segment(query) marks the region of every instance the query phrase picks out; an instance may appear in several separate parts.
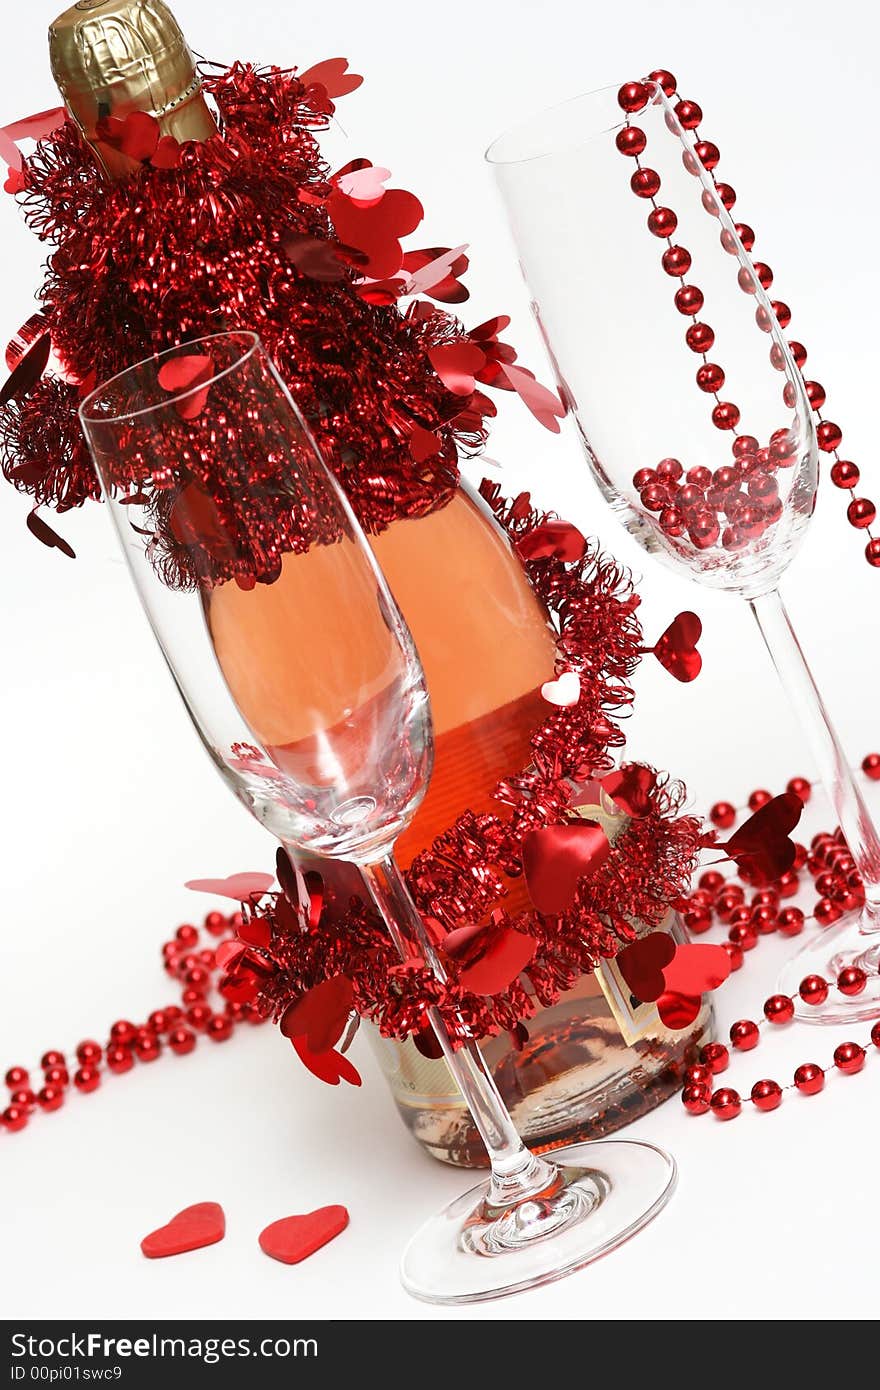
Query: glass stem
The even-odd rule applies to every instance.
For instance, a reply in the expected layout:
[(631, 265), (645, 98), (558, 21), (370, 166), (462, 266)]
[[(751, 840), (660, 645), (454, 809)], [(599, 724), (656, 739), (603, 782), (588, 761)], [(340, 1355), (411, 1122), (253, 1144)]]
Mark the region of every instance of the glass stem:
[(772, 660), (798, 720), (806, 735), (822, 782), (829, 797), (864, 885), (866, 899), (861, 918), (861, 930), (867, 934), (880, 931), (880, 838), (814, 680), (779, 592), (776, 590), (751, 600), (751, 607)]
[[(492, 1175), (487, 1201), (491, 1207), (505, 1207), (546, 1192), (559, 1182), (559, 1172), (553, 1164), (534, 1154), (523, 1144), (476, 1041), (454, 1046), (438, 1009), (430, 1010), (429, 1018), (450, 1071), (467, 1105), (490, 1158)], [(424, 959), (439, 979), (445, 983), (446, 975), (402, 875), (390, 854), (377, 863), (360, 866), (374, 902), (397, 949), (404, 960), (414, 954)]]

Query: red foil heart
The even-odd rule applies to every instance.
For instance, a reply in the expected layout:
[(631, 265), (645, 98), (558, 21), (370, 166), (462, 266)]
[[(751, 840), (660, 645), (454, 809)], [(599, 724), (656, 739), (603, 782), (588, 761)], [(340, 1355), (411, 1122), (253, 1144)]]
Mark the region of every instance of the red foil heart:
[(214, 374), (214, 366), (211, 357), (205, 354), (188, 354), (174, 357), (164, 363), (158, 373), (159, 386), (170, 393), (181, 393), (174, 403), (178, 415), (184, 420), (192, 420), (200, 415), (208, 399), (209, 389), (208, 385)]
[(506, 989), (528, 965), (533, 958), (537, 947), (535, 939), (508, 926), (491, 934), (485, 951), (460, 973), (460, 982), (464, 988), (483, 995), (494, 995)]
[(346, 1228), (349, 1222), (349, 1214), (346, 1207), (332, 1204), (306, 1214), (290, 1216), (273, 1222), (262, 1231), (259, 1237), (259, 1244), (264, 1253), (274, 1259), (286, 1264), (296, 1264), (307, 1258), (336, 1237)]
[(201, 1248), (219, 1242), (225, 1234), (225, 1215), (221, 1206), (213, 1202), (203, 1202), (188, 1207), (179, 1212), (165, 1225), (153, 1231), (141, 1241), (141, 1250), (146, 1257), (151, 1259), (162, 1258)]
[(270, 888), (274, 880), (271, 874), (259, 872), (244, 872), (228, 876), (223, 879), (200, 879), (187, 881), (184, 886), (192, 890), (230, 898), (240, 902), (246, 901), (250, 896), (260, 896)]
[(639, 1000), (646, 1003), (657, 1001), (667, 988), (664, 971), (676, 954), (676, 944), (666, 932), (652, 932), (623, 947), (616, 957), (617, 965), (632, 994)]
[(485, 357), (481, 349), (472, 343), (463, 341), (457, 343), (445, 344), (429, 349), (428, 355), (432, 365), (446, 387), (456, 395), (469, 396), (473, 393), (476, 383), (475, 374), (485, 362)]
[(797, 825), (803, 813), (804, 805), (797, 793), (787, 792), (772, 799), (751, 816), (726, 842), (720, 845), (739, 866), (747, 868), (756, 884), (773, 882), (792, 867), (796, 854), (795, 845), (789, 834)]
[(702, 1006), (701, 998), (681, 994), (670, 991), (661, 995), (657, 1002), (657, 1006), (660, 1017), (665, 1026), (673, 1031), (681, 1031), (687, 1028), (696, 1018)]
[(528, 891), (535, 908), (544, 915), (561, 915), (572, 906), (579, 881), (595, 872), (604, 862), (612, 848), (603, 829), (593, 821), (584, 820), (575, 825), (555, 825), (528, 832), (522, 841), (522, 862)]
[(698, 997), (717, 988), (730, 976), (732, 962), (723, 947), (705, 943), (676, 944), (674, 956), (668, 964), (662, 967), (666, 990), (680, 994)]
[(657, 784), (657, 775), (650, 767), (634, 764), (625, 765), (609, 774), (601, 780), (601, 785), (605, 791), (625, 813), (634, 818), (641, 818), (648, 814), (652, 807), (652, 796)]
[(334, 1049), (315, 1053), (309, 1048), (305, 1037), (297, 1037), (290, 1039), (301, 1060), (308, 1070), (319, 1079), (330, 1085), (338, 1085), (342, 1079), (352, 1085), (361, 1086), (361, 1078), (356, 1069), (346, 1057)]
[(351, 980), (343, 975), (336, 975), (317, 984), (286, 1010), (280, 1024), (281, 1032), (294, 1042), (304, 1037), (309, 1052), (320, 1053), (330, 1050), (342, 1035), (354, 1004), (354, 988)]
[(299, 74), (299, 80), (306, 86), (319, 85), (323, 87), (329, 97), (333, 99), (343, 96), (357, 89), (363, 82), (363, 76), (349, 71), (349, 61), (341, 56), (321, 61)]
[(52, 346), (50, 333), (46, 332), (39, 337), (21, 358), (0, 391), (0, 407), (4, 406), (11, 400), (26, 395), (42, 377), (48, 362)]
[(76, 559), (75, 552), (68, 542), (62, 537), (34, 510), (27, 514), (26, 524), (30, 532), (43, 544), (50, 548), (55, 548), (69, 558)]
[(702, 666), (702, 657), (695, 646), (702, 633), (702, 622), (696, 613), (686, 611), (678, 615), (664, 632), (653, 649), (653, 654), (665, 669), (679, 681), (685, 683), (692, 681), (698, 676)]
[(579, 561), (584, 555), (586, 548), (586, 540), (578, 528), (569, 523), (559, 520), (550, 520), (526, 533), (516, 545), (517, 553), (524, 562), (544, 558), (554, 558), (570, 563)]

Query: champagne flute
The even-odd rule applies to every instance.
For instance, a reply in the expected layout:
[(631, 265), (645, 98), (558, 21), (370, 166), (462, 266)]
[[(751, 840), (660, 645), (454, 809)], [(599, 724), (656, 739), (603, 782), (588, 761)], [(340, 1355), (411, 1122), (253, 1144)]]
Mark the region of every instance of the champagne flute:
[[(591, 474), (612, 510), (646, 550), (698, 582), (739, 595), (748, 602), (811, 750), (865, 890), (852, 892), (861, 905), (790, 958), (779, 987), (796, 998), (799, 1016), (818, 1023), (839, 1023), (880, 1015), (880, 841), (777, 588), (813, 514), (818, 476), (818, 440), (806, 388), (783, 330), (787, 312), (770, 304), (768, 269), (751, 262), (749, 229), (735, 226), (728, 209), (733, 191), (711, 179), (714, 147), (701, 148), (658, 82), (649, 79), (636, 90), (633, 115), (624, 112), (615, 86), (563, 102), (501, 135), (486, 151), (505, 204), (537, 321), (575, 421)], [(850, 964), (869, 971), (866, 989), (855, 998), (832, 994), (819, 1009), (801, 1004), (797, 986), (808, 973), (831, 979)]]
[[(285, 387), (254, 334), (234, 331), (191, 342), (148, 359), (107, 381), (81, 404), (81, 419), (115, 526), (146, 613), (194, 726), (219, 773), (240, 801), (287, 847), (359, 864), (379, 915), (404, 959), (418, 953), (443, 979), (443, 967), (393, 857), (394, 843), (423, 798), (431, 772), (433, 744), (429, 699), (417, 651), (352, 510), (325, 466)], [(519, 1137), (476, 1042), (452, 1038), (436, 1008), (431, 1023), (491, 1159), (491, 1178), (450, 1205), (416, 1234), (402, 1260), (405, 1288), (425, 1301), (452, 1303), (487, 1299), (553, 1280), (610, 1251), (664, 1207), (675, 1185), (675, 1164), (652, 1144), (618, 1141), (569, 1146), (550, 1160), (528, 1151)]]

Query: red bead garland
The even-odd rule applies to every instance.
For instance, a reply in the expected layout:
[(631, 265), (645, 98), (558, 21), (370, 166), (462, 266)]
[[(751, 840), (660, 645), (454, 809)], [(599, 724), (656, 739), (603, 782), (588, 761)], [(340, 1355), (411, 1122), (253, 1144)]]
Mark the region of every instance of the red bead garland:
[[(7, 1069), (4, 1080), (10, 1092), (10, 1102), (0, 1114), (0, 1131), (18, 1132), (25, 1128), (37, 1108), (47, 1113), (61, 1109), (71, 1086), (85, 1096), (100, 1088), (103, 1077), (102, 1064), (111, 1074), (120, 1075), (132, 1070), (136, 1061), (146, 1064), (157, 1060), (164, 1052), (163, 1039), (178, 1057), (193, 1052), (197, 1042), (196, 1028), (213, 1042), (226, 1042), (239, 1022), (261, 1023), (265, 1020), (249, 1006), (227, 1002), (217, 1013), (207, 999), (221, 972), (216, 966), (213, 950), (194, 954), (200, 938), (199, 930), (188, 922), (177, 929), (174, 940), (164, 943), (162, 953), (165, 971), (182, 985), (182, 1003), (189, 1008), (170, 1005), (154, 1010), (140, 1027), (122, 1018), (112, 1024), (106, 1046), (92, 1039), (83, 1040), (75, 1049), (77, 1065), (71, 1077), (65, 1054), (55, 1049), (45, 1052), (40, 1060), (44, 1085), (34, 1092), (29, 1071), (18, 1064)], [(232, 935), (242, 919), (237, 912), (229, 916), (213, 910), (205, 917), (204, 928), (212, 937)]]
[[(717, 217), (720, 203), (729, 213), (737, 202), (735, 189), (713, 177), (721, 158), (717, 144), (696, 136), (704, 114), (695, 101), (678, 98), (676, 78), (666, 70), (658, 70), (643, 82), (625, 83), (617, 96), (628, 122), (616, 136), (617, 149), (638, 162), (630, 184), (638, 197), (650, 198), (654, 205), (648, 217), (649, 232), (668, 241), (661, 263), (666, 274), (682, 279), (674, 301), (678, 311), (694, 319), (703, 307), (704, 295), (697, 286), (685, 284), (683, 277), (692, 268), (691, 252), (670, 240), (678, 225), (676, 212), (655, 202), (662, 183), (655, 169), (644, 169), (638, 161), (648, 144), (644, 130), (633, 125), (630, 118), (642, 110), (659, 87), (673, 105), (674, 115), (683, 130), (694, 135), (693, 152), (686, 148), (683, 154), (684, 167), (695, 176), (703, 170), (712, 176), (714, 195), (705, 189), (701, 198), (708, 213)], [(669, 506), (670, 499), (655, 488), (643, 504), (658, 515), (659, 529), (671, 539), (686, 535), (698, 551), (718, 544), (730, 553), (742, 549), (780, 519), (784, 511), (779, 497), (768, 493), (764, 505), (750, 487), (741, 493), (739, 475), (724, 489), (714, 487), (711, 493)], [(686, 341), (691, 350), (703, 356), (703, 366), (697, 371), (697, 387), (717, 400), (710, 417), (718, 430), (734, 432), (734, 456), (743, 463), (743, 473), (757, 467), (788, 467), (795, 461), (792, 440), (781, 438), (765, 452), (755, 438), (747, 437), (754, 451), (741, 448), (743, 437), (736, 434), (741, 415), (738, 405), (717, 398), (726, 378), (723, 369), (705, 356), (714, 344), (715, 334), (709, 325), (694, 322), (687, 330)], [(850, 492), (859, 482), (859, 468), (838, 455), (844, 438), (840, 426), (822, 416), (827, 391), (819, 381), (811, 380), (803, 383), (809, 403), (817, 419), (816, 435), (820, 451), (834, 456), (830, 474), (833, 486)], [(847, 507), (847, 520), (854, 529), (867, 531), (865, 558), (872, 567), (880, 568), (880, 539), (870, 533), (876, 518), (876, 506), (869, 498), (852, 498)], [(773, 269), (764, 261), (738, 270), (738, 282), (745, 293), (755, 293), (758, 285), (768, 292), (774, 281)], [(770, 306), (780, 328), (787, 329), (792, 317), (788, 304), (774, 299)], [(747, 253), (753, 252), (755, 231), (746, 223), (736, 222), (736, 234)], [(808, 356), (803, 344), (792, 339), (788, 344), (798, 369), (802, 371)], [(785, 355), (774, 342), (770, 355), (773, 366), (782, 371), (786, 369)], [(767, 332), (773, 324), (763, 304), (756, 309), (757, 325)], [(721, 230), (721, 245), (734, 256), (738, 245), (726, 227)], [(787, 382), (782, 397), (789, 410), (796, 404), (796, 392)], [(666, 125), (676, 133), (675, 119), (667, 112)], [(829, 908), (825, 910), (826, 925), (834, 918)]]

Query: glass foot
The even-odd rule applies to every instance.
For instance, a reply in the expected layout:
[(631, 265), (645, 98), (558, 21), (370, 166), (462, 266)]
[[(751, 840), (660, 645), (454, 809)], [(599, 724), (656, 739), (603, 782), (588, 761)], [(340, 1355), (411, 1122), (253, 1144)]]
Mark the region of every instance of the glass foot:
[(400, 1273), (405, 1288), (414, 1296), (430, 1303), (451, 1304), (492, 1300), (559, 1279), (610, 1252), (647, 1224), (663, 1208), (674, 1190), (677, 1175), (675, 1161), (664, 1151), (649, 1144), (632, 1141), (610, 1141), (569, 1145), (544, 1156), (559, 1168), (559, 1179), (552, 1189), (510, 1208), (490, 1210), (485, 1201), (489, 1185), (485, 1182), (469, 1190), (421, 1227), (404, 1253)]
[[(778, 990), (794, 998), (797, 1020), (815, 1024), (838, 1025), (880, 1017), (880, 932), (866, 934), (860, 930), (861, 914), (855, 913), (847, 916), (802, 947), (787, 963), (779, 976)], [(868, 972), (868, 982), (864, 992), (855, 996), (847, 996), (840, 993), (833, 984), (842, 968), (859, 965)], [(831, 986), (827, 999), (823, 1005), (808, 1005), (799, 999), (798, 990), (801, 979), (810, 974), (821, 975)]]

